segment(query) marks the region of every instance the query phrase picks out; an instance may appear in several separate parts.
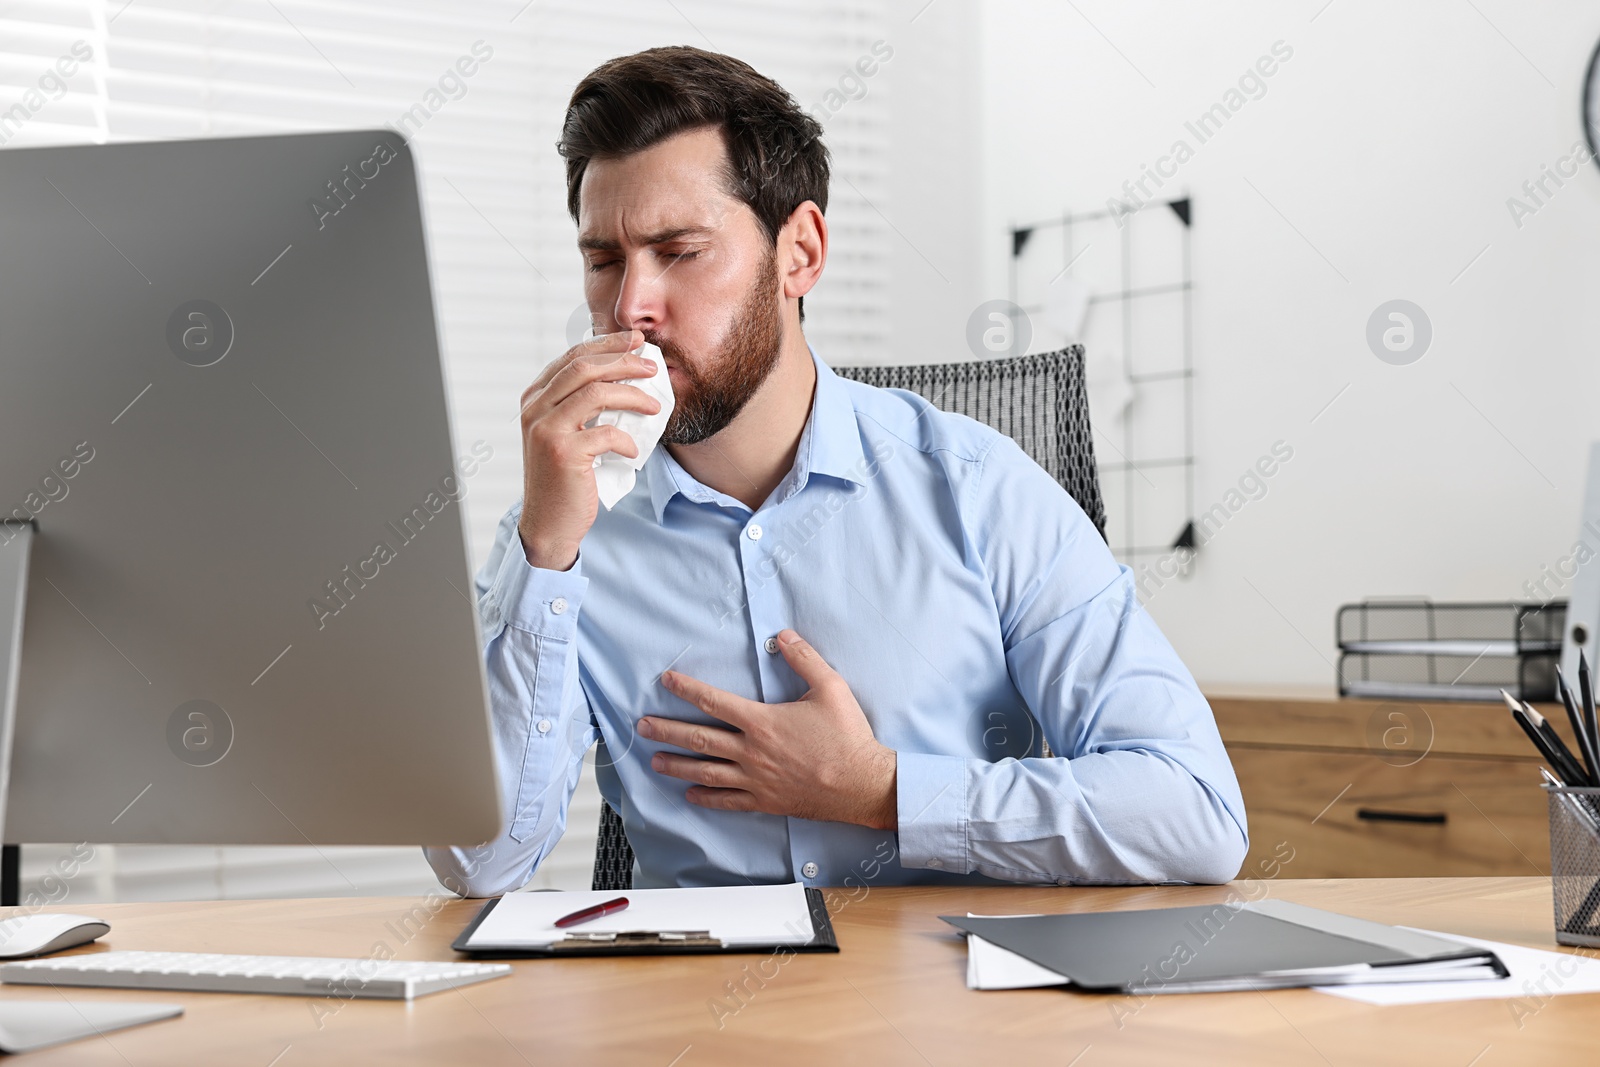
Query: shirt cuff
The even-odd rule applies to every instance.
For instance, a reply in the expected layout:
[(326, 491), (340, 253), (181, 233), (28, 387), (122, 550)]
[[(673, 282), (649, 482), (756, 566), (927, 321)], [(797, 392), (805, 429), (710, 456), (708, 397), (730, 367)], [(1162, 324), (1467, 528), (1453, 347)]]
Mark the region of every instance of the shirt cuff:
[(589, 581), (582, 574), (581, 555), (567, 571), (558, 571), (535, 567), (528, 562), (518, 536), (514, 533), (497, 573), (493, 576), (486, 595), (487, 604), (505, 624), (551, 639), (571, 641), (575, 639), (580, 606)]
[(899, 857), (902, 868), (928, 868), (961, 874), (970, 873), (967, 812), (967, 757), (897, 752), (896, 768)]

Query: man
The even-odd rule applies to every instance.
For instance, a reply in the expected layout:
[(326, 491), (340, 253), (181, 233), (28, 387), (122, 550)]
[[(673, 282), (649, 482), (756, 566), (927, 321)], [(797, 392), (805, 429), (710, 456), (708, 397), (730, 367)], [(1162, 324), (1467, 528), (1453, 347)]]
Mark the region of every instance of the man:
[[(909, 395), (841, 380), (806, 345), (802, 299), (820, 279), (827, 257), (828, 156), (819, 127), (784, 90), (740, 61), (692, 48), (661, 48), (606, 62), (575, 88), (561, 140), (589, 307), (606, 331), (551, 362), (522, 396), (525, 500), (509, 510), (477, 582), (507, 821), (503, 837), (475, 848), (429, 848), (434, 870), (478, 896), (520, 888), (560, 836), (585, 752), (596, 744), (599, 789), (625, 822), (641, 887), (804, 881), (809, 884), (1222, 882), (1236, 874), (1247, 848), (1243, 802), (1208, 706), (1081, 508), (1006, 436)], [(609, 512), (599, 509), (592, 460), (608, 450), (636, 458), (633, 440), (613, 426), (584, 427), (602, 409), (658, 413), (657, 401), (624, 381), (653, 373), (636, 351), (647, 340), (662, 350), (677, 405), (634, 489)]]

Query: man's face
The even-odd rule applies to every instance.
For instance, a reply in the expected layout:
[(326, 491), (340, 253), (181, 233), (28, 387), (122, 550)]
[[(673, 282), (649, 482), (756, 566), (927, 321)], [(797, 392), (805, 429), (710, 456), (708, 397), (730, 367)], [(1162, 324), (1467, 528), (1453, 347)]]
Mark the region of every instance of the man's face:
[(664, 442), (691, 444), (716, 434), (733, 419), (775, 365), (783, 336), (773, 247), (750, 208), (727, 193), (723, 178), (726, 150), (719, 130), (706, 128), (682, 133), (644, 151), (622, 158), (590, 161), (580, 188), (579, 246), (585, 260), (585, 297), (603, 331), (637, 329), (663, 352), (677, 403), (663, 437)]

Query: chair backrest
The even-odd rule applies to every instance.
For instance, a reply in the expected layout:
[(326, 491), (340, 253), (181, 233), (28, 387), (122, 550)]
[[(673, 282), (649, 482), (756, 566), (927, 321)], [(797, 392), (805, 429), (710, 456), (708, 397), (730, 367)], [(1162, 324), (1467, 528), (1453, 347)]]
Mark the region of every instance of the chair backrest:
[(964, 414), (1009, 436), (1073, 497), (1105, 538), (1106, 515), (1098, 481), (1085, 382), (1083, 345), (1074, 345), (1057, 351), (1002, 359), (941, 364), (835, 367), (837, 375), (879, 387), (903, 389), (918, 393), (941, 410)]
[(592, 877), (592, 889), (598, 891), (628, 890), (632, 888), (634, 855), (619, 815), (603, 800)]
[[(904, 389), (920, 394), (939, 409), (964, 414), (1008, 435), (1065, 488), (1105, 537), (1105, 510), (1098, 482), (1085, 383), (1083, 346), (1075, 345), (1058, 351), (1003, 359), (943, 364), (835, 367), (837, 375), (879, 387)], [(631, 889), (634, 857), (619, 816), (608, 804), (602, 804), (592, 886), (596, 890), (613, 891)]]

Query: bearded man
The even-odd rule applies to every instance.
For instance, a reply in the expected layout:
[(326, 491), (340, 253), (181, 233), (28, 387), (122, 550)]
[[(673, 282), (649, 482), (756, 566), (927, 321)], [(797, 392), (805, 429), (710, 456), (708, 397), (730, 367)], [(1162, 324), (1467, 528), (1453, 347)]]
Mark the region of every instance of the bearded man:
[[(805, 341), (803, 303), (826, 267), (829, 158), (818, 124), (779, 86), (736, 58), (677, 46), (611, 59), (576, 86), (560, 139), (589, 308), (601, 333), (552, 360), (521, 397), (525, 497), (507, 511), (477, 586), (505, 809), (503, 837), (476, 847), (428, 848), (427, 857), (446, 883), (485, 896), (523, 887), (561, 835), (586, 752), (595, 745), (599, 791), (621, 817), (636, 856), (634, 885), (652, 887), (802, 882), (807, 884), (1224, 882), (1237, 872), (1248, 848), (1242, 799), (1208, 704), (1137, 598), (1133, 581), (1073, 499), (1007, 437), (910, 394), (841, 380)], [(611, 509), (600, 509), (593, 461), (607, 451), (637, 459), (635, 441), (616, 426), (588, 425), (601, 410), (659, 413), (658, 401), (630, 383), (655, 372), (639, 352), (645, 341), (660, 347), (676, 405), (634, 488)]]

